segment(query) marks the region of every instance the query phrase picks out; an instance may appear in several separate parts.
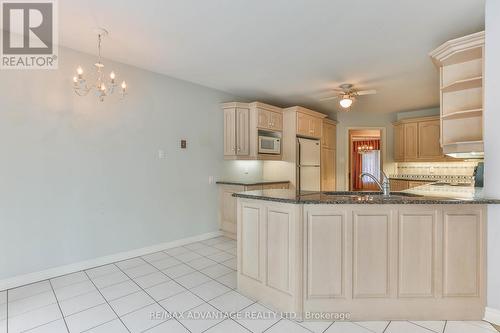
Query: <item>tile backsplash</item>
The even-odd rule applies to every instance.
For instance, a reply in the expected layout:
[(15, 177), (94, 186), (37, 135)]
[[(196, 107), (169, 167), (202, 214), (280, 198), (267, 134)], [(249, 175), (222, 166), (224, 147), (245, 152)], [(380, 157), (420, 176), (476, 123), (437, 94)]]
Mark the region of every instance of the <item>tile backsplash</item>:
[(398, 175), (407, 175), (452, 176), (472, 176), (475, 168), (479, 162), (475, 161), (468, 161), (466, 162), (409, 162), (397, 163), (396, 171)]

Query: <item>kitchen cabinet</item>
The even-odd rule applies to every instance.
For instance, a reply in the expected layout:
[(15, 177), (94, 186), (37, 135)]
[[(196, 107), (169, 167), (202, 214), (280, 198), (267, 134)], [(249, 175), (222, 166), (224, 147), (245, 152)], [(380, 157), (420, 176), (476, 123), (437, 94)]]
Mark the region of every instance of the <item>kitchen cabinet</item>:
[(224, 159), (249, 160), (281, 160), (282, 154), (260, 154), (258, 151), (258, 138), (260, 130), (270, 131), (273, 136), (278, 137), (282, 137), (283, 121), (283, 116), (282, 109), (273, 106), (258, 102), (246, 103), (231, 102), (222, 104), (224, 115)]
[(439, 161), (449, 160), (444, 154), (440, 145), (440, 126), (439, 117), (424, 117), (422, 118), (406, 119), (393, 123), (394, 129), (394, 161), (399, 162)]
[(360, 321), (387, 319), (398, 320), (478, 320), (483, 318), (486, 298), (486, 205), (421, 204), (417, 205), (393, 204), (389, 205), (371, 204), (299, 204), (274, 202), (256, 199), (238, 198), (238, 254), (238, 291), (253, 299), (258, 299), (279, 311), (303, 313), (336, 313), (340, 310), (350, 315), (349, 320)]
[(394, 160), (397, 161), (404, 161), (404, 124), (396, 124), (398, 125), (394, 125)]
[(276, 131), (283, 131), (283, 116), (281, 112), (277, 112), (259, 108), (258, 111), (258, 127), (261, 129)]
[(224, 109), (224, 156), (243, 156), (249, 154), (249, 109), (244, 107), (235, 107), (233, 108), (228, 108)]
[(484, 154), (483, 133), (484, 63), (485, 32), (481, 31), (473, 34), (447, 41), (429, 54), (440, 73), (440, 109), (441, 145), (445, 154), (455, 157), (467, 157), (478, 158)]
[(402, 180), (390, 179), (390, 185), (391, 191), (401, 191), (405, 190), (409, 188), (408, 181), (404, 180)]
[(408, 123), (404, 125), (404, 145), (405, 159), (417, 159), (418, 153), (418, 123)]
[(336, 179), (335, 175), (336, 171), (336, 167), (335, 165), (336, 161), (335, 150), (326, 148), (322, 148), (321, 151), (321, 191), (335, 191), (336, 187)]
[(325, 118), (324, 120), (323, 118), (322, 138), (321, 143), (322, 141), (322, 147), (329, 149), (336, 149), (336, 123), (331, 120)]
[(433, 181), (416, 181), (408, 180), (394, 179), (390, 179), (391, 192), (392, 191), (401, 191), (428, 184), (432, 182)]
[(269, 189), (289, 189), (289, 182), (281, 182), (279, 183), (255, 184), (240, 185), (219, 183), (219, 227), (225, 236), (235, 239), (237, 228), (236, 224), (237, 218), (236, 206), (237, 202), (236, 198), (232, 196), (234, 193), (238, 192)]
[(316, 138), (320, 138), (322, 130), (322, 122), (321, 118), (305, 113), (301, 112), (297, 112), (297, 135), (302, 136)]
[(336, 122), (325, 117), (322, 121), (321, 153), (321, 163), (320, 167), (321, 179), (321, 191), (335, 191), (336, 187)]
[(423, 121), (418, 123), (418, 158), (423, 159), (427, 159), (431, 160), (435, 158), (439, 159), (443, 157), (443, 153), (439, 143), (440, 137), (440, 124), (439, 120), (431, 120), (429, 121)]
[(236, 155), (249, 155), (249, 139), (250, 141), (249, 134), (249, 110), (242, 108), (237, 108), (236, 111)]

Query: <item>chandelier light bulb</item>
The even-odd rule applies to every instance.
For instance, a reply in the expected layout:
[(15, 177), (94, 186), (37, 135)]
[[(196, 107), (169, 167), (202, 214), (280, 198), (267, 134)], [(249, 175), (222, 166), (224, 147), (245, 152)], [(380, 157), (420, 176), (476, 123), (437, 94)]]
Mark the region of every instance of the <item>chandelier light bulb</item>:
[[(114, 71), (110, 71), (109, 74), (105, 74), (104, 69), (104, 65), (102, 62), (101, 51), (101, 46), (103, 37), (107, 36), (108, 32), (102, 28), (96, 29), (98, 36), (98, 58), (94, 70), (87, 74), (85, 79), (83, 76), (83, 70), (82, 66), (78, 66), (76, 70), (77, 75), (73, 79), (73, 89), (76, 94), (80, 96), (86, 96), (91, 90), (95, 91), (96, 95), (101, 102), (104, 101), (105, 97), (116, 92), (117, 83), (115, 82), (117, 76)], [(120, 98), (123, 98), (126, 94), (126, 84), (124, 80), (121, 84)]]
[(345, 108), (349, 108), (352, 105), (353, 101), (350, 97), (344, 97), (340, 100), (339, 104), (340, 102), (341, 107)]

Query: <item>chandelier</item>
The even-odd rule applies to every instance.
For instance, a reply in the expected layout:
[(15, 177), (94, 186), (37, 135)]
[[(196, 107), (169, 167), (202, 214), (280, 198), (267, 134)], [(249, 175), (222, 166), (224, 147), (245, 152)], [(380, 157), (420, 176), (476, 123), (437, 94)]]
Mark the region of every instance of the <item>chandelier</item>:
[[(109, 77), (109, 81), (106, 80), (104, 72), (104, 65), (101, 59), (101, 46), (103, 38), (108, 35), (108, 31), (99, 27), (96, 31), (98, 35), (98, 60), (95, 64), (96, 70), (95, 79), (94, 83), (89, 84), (83, 74), (83, 70), (81, 66), (76, 69), (77, 75), (73, 77), (73, 88), (75, 93), (80, 96), (85, 96), (92, 90), (94, 90), (97, 97), (102, 102), (106, 96), (113, 94), (117, 90), (116, 75), (113, 71), (110, 72)], [(120, 98), (123, 98), (126, 94), (127, 83), (123, 80), (119, 90)]]
[(372, 145), (368, 145), (364, 144), (362, 145), (357, 147), (358, 153), (361, 154), (365, 154), (370, 152), (374, 150), (374, 147)]

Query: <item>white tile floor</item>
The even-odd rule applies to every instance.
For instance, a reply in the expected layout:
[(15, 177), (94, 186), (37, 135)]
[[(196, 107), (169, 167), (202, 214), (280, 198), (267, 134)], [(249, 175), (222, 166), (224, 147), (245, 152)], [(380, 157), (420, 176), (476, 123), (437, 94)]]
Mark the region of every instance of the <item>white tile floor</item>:
[[(214, 333), (262, 332), (271, 333), (443, 333), (492, 333), (497, 331), (486, 322), (427, 321), (417, 322), (396, 321), (348, 322), (299, 322), (283, 319), (262, 305), (236, 292), (236, 276), (235, 241), (219, 237), (207, 240), (119, 262), (5, 291), (0, 291), (0, 333), (28, 332), (33, 333), (85, 332), (92, 333), (134, 333), (138, 332), (159, 333), (201, 332)], [(243, 315), (237, 318), (227, 319), (212, 315), (222, 312), (239, 312)], [(169, 316), (177, 313), (183, 313), (183, 316)], [(255, 313), (258, 318), (248, 318)], [(195, 317), (205, 314), (203, 318)]]

